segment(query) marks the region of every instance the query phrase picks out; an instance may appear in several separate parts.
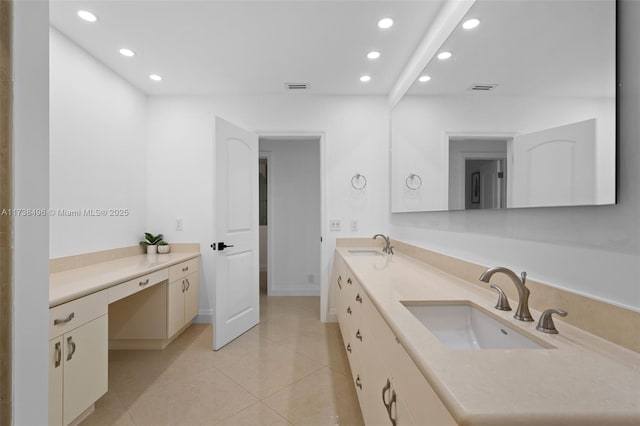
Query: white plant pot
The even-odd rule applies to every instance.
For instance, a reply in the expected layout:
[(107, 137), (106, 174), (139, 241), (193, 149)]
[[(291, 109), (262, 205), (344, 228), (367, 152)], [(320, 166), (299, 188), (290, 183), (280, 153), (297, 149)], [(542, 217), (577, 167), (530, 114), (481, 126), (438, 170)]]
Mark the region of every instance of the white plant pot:
[(157, 246), (155, 245), (148, 245), (147, 248), (147, 254), (156, 254), (157, 252)]
[(158, 253), (163, 254), (169, 253), (170, 249), (170, 247), (167, 243), (167, 245), (161, 245), (157, 246), (157, 249)]

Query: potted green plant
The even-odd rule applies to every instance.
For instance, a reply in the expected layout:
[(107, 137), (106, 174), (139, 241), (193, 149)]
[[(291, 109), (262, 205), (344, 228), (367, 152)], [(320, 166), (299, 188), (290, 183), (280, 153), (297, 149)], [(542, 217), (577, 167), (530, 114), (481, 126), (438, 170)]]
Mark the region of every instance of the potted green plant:
[(150, 233), (144, 232), (145, 239), (139, 242), (140, 246), (146, 247), (147, 254), (153, 254), (157, 253), (157, 245), (162, 242), (163, 234), (154, 235)]
[(164, 254), (169, 253), (170, 249), (170, 247), (169, 245), (165, 240), (161, 241), (157, 244), (157, 252), (161, 254)]

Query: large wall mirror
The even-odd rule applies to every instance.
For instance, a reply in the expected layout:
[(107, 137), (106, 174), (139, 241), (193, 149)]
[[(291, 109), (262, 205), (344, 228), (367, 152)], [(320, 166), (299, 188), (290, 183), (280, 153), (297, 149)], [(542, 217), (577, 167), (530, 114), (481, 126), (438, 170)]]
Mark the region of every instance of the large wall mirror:
[[(391, 116), (392, 152), (392, 212), (399, 212), (615, 204), (616, 130), (616, 6), (614, 0), (477, 0), (438, 51), (451, 53), (443, 58), (433, 57), (417, 80), (393, 109)], [(480, 21), (474, 28), (464, 29), (476, 23), (471, 18)]]

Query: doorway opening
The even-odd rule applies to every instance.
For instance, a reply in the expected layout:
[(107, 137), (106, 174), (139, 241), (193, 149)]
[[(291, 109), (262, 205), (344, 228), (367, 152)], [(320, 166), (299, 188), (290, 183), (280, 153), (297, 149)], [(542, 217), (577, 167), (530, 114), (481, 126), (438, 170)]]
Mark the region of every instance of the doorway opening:
[(270, 296), (318, 296), (317, 305), (321, 305), (320, 296), (322, 292), (322, 248), (321, 244), (322, 226), (321, 143), (321, 136), (269, 136), (259, 136), (260, 238), (260, 279), (261, 297)]
[(508, 136), (480, 135), (467, 134), (463, 135), (449, 135), (447, 139), (449, 156), (447, 177), (448, 185), (448, 210), (466, 210), (507, 208), (507, 185), (509, 177), (507, 162), (508, 154), (508, 146), (513, 137)]

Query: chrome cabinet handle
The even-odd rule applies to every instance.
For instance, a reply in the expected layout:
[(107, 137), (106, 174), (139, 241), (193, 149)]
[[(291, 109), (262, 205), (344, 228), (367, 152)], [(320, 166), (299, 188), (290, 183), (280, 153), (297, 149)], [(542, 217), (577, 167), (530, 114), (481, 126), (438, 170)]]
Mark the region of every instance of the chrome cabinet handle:
[(361, 303), (362, 303), (362, 297), (358, 294), (360, 293), (358, 293), (355, 299), (357, 301)]
[(356, 338), (360, 340), (361, 342), (362, 340), (362, 336), (359, 329), (358, 329), (356, 333)]
[(75, 316), (74, 312), (71, 312), (68, 317), (64, 319), (54, 319), (54, 325), (57, 325), (67, 323), (71, 321)]
[(67, 343), (70, 350), (68, 355), (67, 357), (67, 361), (70, 361), (76, 350), (76, 345), (74, 341), (73, 343), (72, 336), (71, 336), (67, 338)]
[(188, 291), (190, 287), (190, 283), (188, 279), (185, 279), (187, 286), (185, 291)]
[(349, 353), (353, 352), (352, 351), (350, 343), (346, 346), (348, 347), (346, 348)]
[(139, 286), (141, 287), (146, 286), (149, 282), (149, 278), (148, 278), (144, 281), (139, 282)]
[(61, 344), (62, 343), (58, 342), (55, 345), (55, 356), (54, 367), (56, 368), (60, 366), (62, 357)]
[(186, 292), (185, 291), (185, 280), (182, 280), (182, 293)]
[(351, 315), (352, 314), (352, 310), (351, 310), (350, 306), (348, 306), (347, 311), (347, 313)]
[(337, 283), (340, 289), (342, 289), (342, 283), (341, 285), (342, 279), (341, 275), (340, 275), (337, 280)]
[(189, 269), (189, 267), (187, 266), (183, 268), (182, 267), (182, 272), (187, 272)]
[(362, 390), (362, 385), (359, 375), (357, 375), (356, 382), (355, 382), (357, 387), (361, 390)]
[[(395, 390), (391, 391), (391, 396), (388, 408), (388, 415), (392, 425), (396, 426), (397, 422), (397, 418), (394, 418), (393, 412), (393, 408), (396, 404), (397, 403), (397, 399)], [(396, 409), (396, 415), (397, 413), (397, 407)]]
[(382, 391), (382, 400), (385, 407), (387, 411), (388, 412), (390, 405), (389, 401), (388, 403), (385, 394), (388, 392), (386, 391), (390, 391), (391, 384), (389, 379), (387, 379), (386, 384), (383, 386)]
[(347, 280), (347, 284), (352, 285), (352, 281), (351, 278), (348, 278)]

